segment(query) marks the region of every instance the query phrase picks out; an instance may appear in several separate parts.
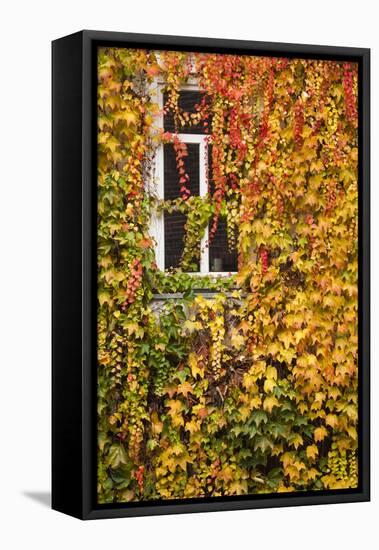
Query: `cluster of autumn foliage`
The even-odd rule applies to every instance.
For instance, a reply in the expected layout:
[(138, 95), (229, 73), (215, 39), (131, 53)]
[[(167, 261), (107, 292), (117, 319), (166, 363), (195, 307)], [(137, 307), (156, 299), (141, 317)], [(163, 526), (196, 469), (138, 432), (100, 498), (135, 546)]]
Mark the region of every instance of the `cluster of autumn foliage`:
[[(98, 54), (98, 501), (102, 503), (351, 488), (357, 487), (357, 215), (358, 203), (357, 174), (357, 65), (348, 62), (157, 51), (120, 48), (100, 48)], [(238, 249), (239, 273), (231, 279), (218, 281), (185, 273), (184, 267), (163, 274), (157, 268), (149, 224), (153, 209), (175, 208), (188, 213), (187, 234), (198, 241), (208, 223), (211, 240), (221, 217), (227, 220), (229, 245)], [(185, 149), (178, 138), (182, 126), (202, 124), (209, 136), (212, 183), (207, 197), (193, 197), (185, 166)], [(178, 187), (182, 194), (175, 204), (160, 202), (154, 194), (154, 156), (159, 145), (171, 141), (177, 153)], [(180, 87), (195, 75), (203, 98), (194, 113), (182, 112), (179, 105)], [(173, 114), (177, 132), (167, 136), (157, 122), (162, 114), (153, 91), (157, 77), (164, 83), (167, 99), (164, 110)], [(153, 306), (153, 294), (175, 292), (183, 297), (164, 302), (158, 315)], [(186, 248), (187, 257), (195, 254), (196, 242)], [(195, 291), (200, 286), (216, 291), (210, 295)]]

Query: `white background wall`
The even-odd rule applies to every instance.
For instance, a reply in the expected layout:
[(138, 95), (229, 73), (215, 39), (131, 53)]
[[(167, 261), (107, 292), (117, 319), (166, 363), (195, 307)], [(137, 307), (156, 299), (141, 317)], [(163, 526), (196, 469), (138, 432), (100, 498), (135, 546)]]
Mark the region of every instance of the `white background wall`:
[[(113, 520), (84, 523), (50, 510), (47, 504), (50, 479), (50, 41), (83, 28), (151, 33), (368, 47), (372, 47), (373, 152), (378, 150), (378, 125), (376, 101), (378, 90), (378, 18), (375, 14), (375, 2), (368, 0), (272, 0), (268, 1), (240, 0), (191, 1), (63, 0), (59, 2), (36, 0), (11, 0), (2, 4), (0, 42), (0, 157), (0, 263), (1, 346), (0, 351), (0, 509), (0, 543), (4, 549), (33, 548), (75, 549), (150, 548), (167, 550), (245, 548), (292, 550), (376, 548), (379, 537), (377, 418), (379, 399), (376, 370), (377, 362), (373, 360), (373, 501), (369, 503)], [(372, 178), (373, 212), (373, 282), (378, 275), (378, 261), (375, 249), (379, 235), (377, 164), (374, 153)], [(373, 357), (377, 349), (375, 339), (378, 316), (378, 289), (373, 285)]]

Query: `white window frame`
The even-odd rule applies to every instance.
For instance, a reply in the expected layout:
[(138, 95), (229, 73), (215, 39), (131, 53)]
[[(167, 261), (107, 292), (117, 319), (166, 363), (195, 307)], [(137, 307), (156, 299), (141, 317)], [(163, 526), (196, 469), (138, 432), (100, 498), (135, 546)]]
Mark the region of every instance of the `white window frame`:
[[(204, 197), (208, 194), (207, 173), (208, 167), (206, 161), (206, 149), (209, 139), (209, 134), (192, 134), (188, 133), (184, 134), (176, 134), (181, 142), (191, 144), (199, 144), (199, 196)], [(165, 256), (164, 211), (153, 210), (150, 220), (150, 228), (149, 233), (154, 238), (155, 244), (155, 253), (157, 266), (161, 271), (165, 271)], [(209, 271), (209, 246), (207, 246), (209, 237), (209, 226), (207, 225), (200, 243), (200, 271), (187, 273), (199, 276), (226, 277), (231, 276), (237, 272), (217, 272)], [(157, 149), (155, 159), (154, 182), (153, 186), (156, 196), (160, 199), (164, 199), (164, 145), (162, 142)], [(159, 128), (164, 129), (163, 110), (163, 99), (165, 83), (160, 81), (156, 81), (152, 93), (156, 95), (160, 113), (157, 119), (157, 124)], [(190, 78), (186, 85), (181, 86), (181, 91), (198, 91), (199, 87), (195, 78)]]

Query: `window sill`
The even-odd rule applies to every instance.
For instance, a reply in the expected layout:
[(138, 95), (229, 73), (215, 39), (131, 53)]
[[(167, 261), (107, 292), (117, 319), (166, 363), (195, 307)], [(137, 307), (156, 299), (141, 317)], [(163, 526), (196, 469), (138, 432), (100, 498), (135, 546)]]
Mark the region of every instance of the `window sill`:
[[(203, 272), (197, 271), (199, 272), (183, 272), (181, 273), (196, 277), (208, 277), (221, 278), (225, 278), (232, 277), (238, 273), (237, 271), (221, 272)], [(164, 274), (169, 276), (171, 274), (170, 271), (163, 271)]]
[(210, 271), (212, 272), (188, 272), (189, 275), (197, 276), (202, 277), (207, 277), (224, 278), (231, 277), (237, 274), (237, 271), (229, 272), (214, 272)]
[[(213, 298), (222, 293), (227, 297), (232, 298), (239, 299), (245, 297), (246, 295), (245, 293), (241, 293), (238, 297), (232, 295), (237, 290), (241, 290), (236, 287), (226, 290), (228, 291), (218, 290), (211, 290), (204, 288), (193, 289), (192, 292), (195, 296), (198, 295), (202, 295), (208, 298)], [(174, 292), (172, 293), (159, 293), (153, 294), (152, 301), (156, 301), (175, 300), (183, 299), (185, 292)]]

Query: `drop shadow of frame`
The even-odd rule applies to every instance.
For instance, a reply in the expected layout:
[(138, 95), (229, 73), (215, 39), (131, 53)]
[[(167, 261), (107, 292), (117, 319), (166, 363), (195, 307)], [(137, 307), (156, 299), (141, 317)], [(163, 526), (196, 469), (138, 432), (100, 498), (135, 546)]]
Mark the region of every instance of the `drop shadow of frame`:
[(23, 491), (22, 494), (23, 496), (28, 498), (32, 500), (45, 507), (51, 507), (51, 492), (49, 491)]

